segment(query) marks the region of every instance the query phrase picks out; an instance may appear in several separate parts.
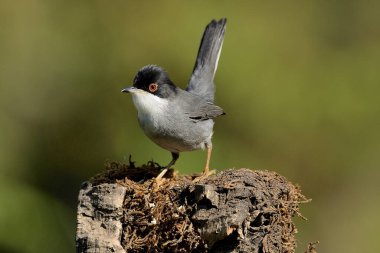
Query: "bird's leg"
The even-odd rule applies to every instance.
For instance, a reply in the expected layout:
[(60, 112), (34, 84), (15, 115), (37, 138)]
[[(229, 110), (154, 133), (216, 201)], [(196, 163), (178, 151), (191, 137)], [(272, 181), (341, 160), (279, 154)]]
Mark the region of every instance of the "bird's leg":
[(217, 171), (213, 170), (210, 171), (209, 167), (212, 151), (212, 145), (210, 144), (206, 146), (207, 148), (207, 157), (205, 166), (202, 174), (198, 177), (193, 180), (193, 182), (197, 182), (201, 181), (201, 180), (206, 178), (211, 175), (215, 174), (216, 172)]
[(174, 165), (176, 161), (177, 161), (179, 157), (179, 153), (173, 152), (171, 152), (172, 156), (172, 160), (167, 166), (167, 168), (169, 168)]
[(159, 185), (161, 180), (162, 180), (163, 177), (171, 166), (173, 166), (179, 157), (179, 153), (171, 152), (172, 156), (172, 160), (170, 162), (162, 171), (156, 178), (155, 180), (157, 184), (158, 185)]
[(209, 173), (209, 165), (211, 157), (212, 151), (212, 147), (211, 145), (207, 147), (207, 157), (206, 162), (203, 173), (204, 175), (208, 175)]

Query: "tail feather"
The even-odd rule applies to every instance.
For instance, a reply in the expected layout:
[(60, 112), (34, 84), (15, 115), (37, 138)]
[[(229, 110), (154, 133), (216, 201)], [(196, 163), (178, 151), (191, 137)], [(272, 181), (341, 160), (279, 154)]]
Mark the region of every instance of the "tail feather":
[(217, 68), (220, 55), (222, 47), (226, 25), (227, 20), (224, 18), (218, 21), (212, 20), (207, 26), (204, 32), (201, 42), (197, 57), (191, 78), (188, 85), (187, 90), (188, 91), (203, 97), (207, 100), (211, 102), (214, 100), (215, 89), (213, 81), (215, 73)]

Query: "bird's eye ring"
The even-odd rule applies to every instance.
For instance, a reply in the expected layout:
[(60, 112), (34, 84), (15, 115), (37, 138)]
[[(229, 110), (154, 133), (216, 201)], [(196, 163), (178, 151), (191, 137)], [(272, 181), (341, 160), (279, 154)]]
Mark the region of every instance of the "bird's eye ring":
[(151, 83), (148, 88), (150, 92), (154, 93), (155, 92), (158, 90), (158, 84), (154, 83)]

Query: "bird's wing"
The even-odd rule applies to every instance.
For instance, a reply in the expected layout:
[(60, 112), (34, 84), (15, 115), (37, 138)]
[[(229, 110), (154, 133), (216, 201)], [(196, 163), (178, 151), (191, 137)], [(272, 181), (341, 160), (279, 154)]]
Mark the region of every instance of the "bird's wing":
[(203, 98), (193, 94), (190, 95), (188, 92), (188, 95), (184, 96), (180, 96), (182, 97), (180, 104), (181, 104), (181, 110), (187, 117), (196, 122), (196, 121), (200, 121), (214, 118), (221, 115), (224, 115), (225, 113), (222, 108), (214, 104), (203, 99)]
[(216, 117), (222, 115), (226, 114), (225, 113), (222, 108), (213, 104), (206, 104), (199, 106), (193, 110), (188, 110), (190, 111), (185, 112), (191, 120), (196, 121), (201, 121), (215, 118)]
[(188, 86), (186, 90), (192, 93), (202, 97), (206, 100), (211, 102), (215, 101), (214, 100), (215, 89), (213, 81), (214, 77), (217, 67), (222, 47), (226, 25), (227, 20), (224, 18), (218, 21), (212, 20), (207, 26), (204, 32), (201, 42), (197, 57), (193, 71)]

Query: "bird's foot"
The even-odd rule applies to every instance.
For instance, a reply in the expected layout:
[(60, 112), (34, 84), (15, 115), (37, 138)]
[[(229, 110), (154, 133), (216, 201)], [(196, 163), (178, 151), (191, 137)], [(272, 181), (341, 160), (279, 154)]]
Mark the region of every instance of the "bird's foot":
[(194, 181), (191, 182), (195, 183), (199, 182), (207, 178), (212, 175), (216, 174), (217, 171), (215, 170), (208, 170), (206, 171), (205, 171), (199, 176), (192, 180)]
[(160, 173), (155, 179), (156, 186), (157, 188), (162, 184), (165, 179), (163, 178), (166, 173), (167, 173), (168, 169), (167, 167), (163, 169)]
[(170, 168), (174, 165), (176, 161), (179, 157), (179, 153), (172, 152), (172, 159), (168, 165), (164, 168), (156, 178), (155, 181), (157, 189), (164, 181), (165, 181), (164, 176)]

